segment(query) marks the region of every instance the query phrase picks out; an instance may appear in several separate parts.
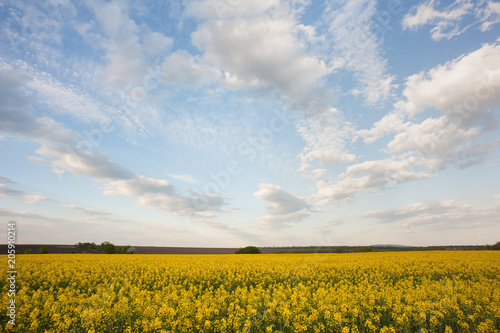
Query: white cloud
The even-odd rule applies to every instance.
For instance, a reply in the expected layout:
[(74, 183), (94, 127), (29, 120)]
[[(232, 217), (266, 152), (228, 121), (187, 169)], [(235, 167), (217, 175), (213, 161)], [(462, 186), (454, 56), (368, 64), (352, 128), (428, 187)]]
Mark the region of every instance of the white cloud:
[(206, 64), (200, 63), (198, 59), (189, 54), (187, 51), (181, 50), (182, 51), (177, 51), (164, 59), (162, 66), (162, 82), (166, 84), (183, 84), (191, 86), (201, 86), (212, 82), (218, 79), (221, 75), (220, 71), (212, 66)]
[(155, 31), (149, 32), (144, 34), (142, 38), (142, 45), (144, 46), (144, 50), (148, 56), (152, 56), (160, 54), (164, 54), (170, 51), (174, 42), (172, 38), (165, 36)]
[(231, 17), (223, 20), (209, 20), (201, 24), (198, 29), (192, 35), (193, 44), (204, 53), (202, 58), (224, 71), (225, 83), (228, 87), (237, 88), (245, 87), (258, 96), (282, 99), (297, 109), (303, 111), (316, 111), (319, 100), (317, 96), (326, 93), (317, 83), (318, 79), (331, 72), (324, 61), (313, 55), (307, 53), (307, 48), (313, 37), (312, 27), (306, 27), (297, 23), (295, 15), (288, 5), (283, 3), (275, 4), (270, 6), (265, 12), (259, 11), (252, 11), (241, 14), (237, 9)]
[(0, 23), (0, 30), (5, 37), (4, 41), (10, 42), (2, 45), (5, 51), (9, 50), (11, 54), (15, 54), (32, 59), (51, 69), (61, 69), (61, 64), (64, 59), (64, 55), (60, 48), (63, 43), (64, 36), (63, 29), (65, 20), (72, 19), (76, 14), (76, 10), (73, 4), (69, 1), (50, 2), (40, 3), (38, 2), (28, 3), (17, 1), (5, 1), (1, 3), (5, 8), (5, 15)]
[[(116, 244), (153, 245), (175, 244), (178, 239), (193, 238), (205, 239), (207, 235), (200, 235), (194, 230), (189, 230), (184, 227), (162, 223), (138, 221), (102, 216), (96, 219), (76, 220), (46, 215), (34, 212), (13, 210), (0, 207), (0, 217), (17, 221), (25, 227), (24, 232), (19, 233), (18, 242), (26, 244), (38, 244), (42, 238), (46, 243), (61, 244), (74, 244), (83, 240), (91, 240), (97, 243), (105, 241), (110, 241)], [(100, 223), (104, 220), (108, 223)], [(59, 230), (55, 234), (53, 230)]]
[(167, 176), (173, 178), (187, 183), (194, 184), (200, 183), (200, 181), (195, 178), (191, 175), (183, 174), (167, 174)]
[(407, 126), (404, 131), (396, 135), (392, 141), (387, 146), (389, 151), (396, 155), (400, 155), (409, 151), (415, 151), (426, 158), (423, 162), (430, 169), (439, 169), (443, 168), (449, 164), (466, 164), (476, 159), (486, 152), (471, 142), (480, 137), (481, 133), (477, 128), (462, 129), (459, 123), (451, 122), (449, 118), (445, 117), (439, 118), (429, 118), (418, 124), (412, 124)]
[(200, 219), (213, 218), (220, 214), (226, 212), (222, 209), (228, 205), (228, 199), (217, 193), (199, 194), (201, 193), (191, 192), (190, 196), (172, 195), (161, 193), (145, 193), (141, 194), (136, 204), (139, 207), (158, 209), (166, 211), (173, 215), (182, 216), (188, 216)]
[(104, 79), (105, 83), (115, 85), (126, 86), (132, 84), (139, 84), (146, 74), (145, 70), (146, 64), (142, 51), (142, 47), (138, 44), (132, 43), (132, 44), (128, 41), (118, 41), (109, 46), (109, 50), (107, 56), (109, 62), (104, 71), (105, 74)]
[(263, 226), (267, 226), (278, 229), (290, 226), (295, 223), (299, 222), (303, 219), (310, 215), (307, 212), (298, 212), (303, 209), (309, 209), (311, 206), (306, 199), (295, 196), (289, 192), (282, 190), (279, 186), (270, 184), (259, 184), (259, 191), (255, 192), (254, 196), (270, 203), (267, 207), (268, 215), (258, 218), (258, 222)]
[(396, 107), (406, 111), (410, 118), (416, 114), (430, 107), (438, 109), (443, 115), (439, 118), (428, 118), (419, 123), (408, 121), (403, 124), (399, 117), (396, 128), (391, 128), (392, 124), (388, 122), (380, 122), (372, 131), (388, 132), (394, 130), (400, 131), (387, 146), (390, 152), (396, 155), (411, 151), (415, 151), (426, 159), (423, 163), (430, 169), (440, 169), (452, 164), (462, 167), (469, 166), (481, 162), (491, 147), (498, 144), (498, 140), (494, 140), (484, 143), (478, 144), (478, 139), (499, 126), (494, 111), (500, 104), (500, 44), (485, 44), (479, 49), (440, 66), (435, 67), (427, 73), (421, 73), (413, 75), (408, 78), (404, 92), (407, 101), (397, 103)]
[(480, 10), (476, 11), (476, 15), (482, 23), (479, 29), (484, 32), (490, 30), (495, 24), (500, 23), (500, 2), (495, 2), (487, 1), (486, 6)]
[(290, 214), (278, 215), (267, 215), (259, 217), (257, 220), (260, 226), (265, 229), (277, 230), (293, 226), (295, 224), (300, 222), (311, 214), (304, 212), (295, 212)]
[(337, 226), (341, 225), (345, 223), (343, 219), (341, 218), (333, 218), (323, 222), (321, 225), (314, 227), (317, 231), (319, 235), (324, 236), (326, 236), (326, 240), (321, 237), (319, 238), (321, 246), (322, 245), (332, 245), (332, 240), (330, 236), (332, 236), (334, 231), (337, 227)]
[(415, 203), (394, 209), (382, 210), (374, 211), (364, 214), (363, 217), (376, 219), (376, 223), (386, 223), (395, 225), (396, 227), (410, 230), (421, 229), (429, 230), (444, 229), (467, 228), (476, 228), (494, 225), (500, 223), (500, 201), (491, 206), (480, 206), (471, 204), (466, 201), (452, 200), (443, 200), (430, 202)]
[[(500, 103), (500, 44), (485, 44), (479, 49), (427, 71), (408, 77), (403, 94), (407, 100), (395, 103), (395, 109), (374, 124), (371, 129), (356, 131), (368, 143), (372, 143), (383, 136), (394, 133), (392, 140), (388, 143), (385, 152), (392, 156), (384, 160), (363, 162), (348, 167), (346, 172), (339, 176), (339, 180), (335, 183), (320, 173), (315, 177), (319, 190), (317, 197), (324, 204), (340, 200), (350, 200), (359, 192), (375, 192), (392, 184), (427, 178), (435, 175), (437, 171), (451, 166), (461, 168), (469, 167), (485, 161), (492, 147), (499, 145), (500, 140), (496, 139), (483, 140), (486, 134), (499, 126), (494, 111)], [(418, 123), (415, 116), (430, 108), (435, 108), (441, 112), (441, 116), (436, 117), (428, 116)]]
[(500, 44), (484, 44), (481, 48), (430, 70), (428, 73), (421, 73), (413, 75), (407, 78), (406, 86), (403, 94), (408, 99), (409, 107), (413, 107), (411, 115), (428, 107), (434, 107), (444, 113), (461, 113), (466, 114), (470, 113), (472, 117), (485, 111), (487, 107), (500, 104), (500, 94), (497, 93), (500, 88)]
[(163, 54), (167, 52), (171, 49), (173, 43), (173, 39), (169, 37), (163, 35), (157, 32), (148, 32), (143, 35), (142, 39), (145, 52), (150, 56), (153, 56), (159, 54)]
[[(438, 1), (430, 0), (422, 4), (413, 7), (408, 14), (406, 14), (402, 21), (402, 25), (403, 29), (417, 30), (423, 26), (428, 25), (432, 26), (430, 32), (433, 40), (450, 39), (461, 34), (474, 25), (481, 24), (479, 28), (483, 32), (489, 30), (494, 25), (500, 22), (500, 3), (488, 1), (482, 1), (472, 2), (465, 0), (458, 0), (441, 10), (437, 9)], [(477, 19), (475, 23), (469, 24), (464, 26), (463, 23), (465, 16), (474, 15)]]
[(112, 214), (111, 213), (106, 211), (93, 209), (89, 208), (85, 208), (70, 204), (62, 206), (73, 210), (74, 211), (86, 216), (85, 218), (89, 220), (91, 220), (100, 219), (105, 218)]
[[(500, 104), (500, 44), (485, 44), (479, 49), (425, 72), (409, 76), (403, 93), (407, 100), (395, 103), (395, 110), (384, 117), (368, 130), (361, 130), (357, 132), (368, 144), (389, 133), (397, 133), (387, 146), (388, 152), (395, 156), (410, 154), (421, 157), (419, 164), (433, 170), (444, 168), (449, 165), (464, 167), (482, 162), (490, 148), (498, 144), (498, 139), (479, 144), (478, 140), (486, 134), (498, 127), (498, 121), (494, 111)], [(435, 108), (441, 112), (441, 117), (429, 117), (418, 123), (412, 120), (414, 116), (429, 108)]]
[(38, 193), (29, 193), (22, 191), (12, 189), (8, 186), (5, 183), (10, 184), (14, 183), (9, 179), (4, 177), (0, 177), (0, 182), (4, 183), (4, 184), (0, 184), (0, 197), (14, 197), (23, 198), (25, 203), (32, 204), (36, 204), (40, 201), (54, 201), (43, 196)]
[(338, 110), (333, 108), (307, 116), (297, 123), (297, 130), (307, 144), (299, 156), (301, 160), (301, 165), (300, 170), (306, 170), (309, 166), (308, 162), (318, 159), (322, 167), (337, 163), (348, 162), (353, 162), (357, 157), (353, 154), (347, 152), (347, 141), (351, 136), (352, 131), (349, 123), (345, 121)]
[(255, 192), (254, 196), (260, 199), (270, 202), (270, 204), (267, 208), (268, 212), (272, 215), (283, 215), (295, 212), (302, 209), (311, 207), (306, 200), (295, 196), (289, 192), (282, 190), (279, 186), (270, 184), (259, 184), (259, 191)]
[[(137, 117), (138, 112), (133, 113), (120, 110), (116, 107), (110, 106), (101, 100), (90, 95), (86, 90), (67, 83), (63, 83), (47, 72), (39, 70), (23, 62), (17, 62), (13, 64), (9, 64), (0, 59), (0, 70), (19, 76), (24, 90), (23, 97), (18, 100), (32, 101), (36, 99), (37, 103), (43, 107), (39, 108), (41, 118), (45, 112), (54, 115), (63, 115), (71, 117), (74, 121), (92, 125), (91, 129), (83, 132), (86, 139), (96, 146), (100, 145), (105, 136), (117, 128), (131, 137), (144, 136), (146, 132), (142, 120)], [(9, 87), (5, 87), (2, 92), (9, 95)], [(148, 117), (153, 118), (152, 112), (149, 112)]]
[(172, 38), (165, 36), (158, 32), (150, 31), (148, 26), (139, 25), (128, 15), (131, 8), (130, 4), (126, 1), (107, 1), (89, 0), (88, 4), (94, 12), (96, 20), (99, 25), (102, 29), (104, 34), (89, 37), (89, 27), (85, 25), (80, 24), (78, 30), (84, 38), (93, 41), (92, 44), (98, 41), (101, 47), (105, 50), (108, 63), (102, 72), (102, 78), (105, 83), (122, 87), (126, 87), (132, 85), (142, 85), (144, 78), (148, 76), (147, 66), (149, 57), (161, 56), (169, 53), (173, 42)]
[(410, 157), (403, 159), (392, 158), (381, 160), (377, 160), (367, 161), (349, 166), (345, 172), (339, 175), (338, 181), (334, 182), (322, 172), (317, 169), (313, 176), (319, 191), (313, 196), (318, 202), (318, 206), (323, 206), (336, 203), (343, 200), (350, 201), (354, 201), (356, 193), (375, 193), (382, 190), (399, 183), (429, 178), (432, 174), (425, 172), (412, 170), (413, 168), (421, 166), (422, 162), (417, 157)]
[(365, 143), (372, 143), (384, 136), (390, 133), (398, 132), (402, 131), (405, 127), (405, 115), (401, 112), (390, 112), (380, 120), (375, 123), (371, 129), (364, 129), (356, 131), (356, 134), (360, 135), (363, 138)]
[(374, 16), (377, 12), (375, 0), (344, 1), (331, 1), (324, 17), (329, 27), (328, 31), (331, 36), (334, 59), (338, 58), (343, 59), (343, 68), (355, 73), (354, 77), (358, 82), (360, 88), (353, 91), (360, 91), (368, 102), (373, 103), (384, 99), (390, 95), (394, 87), (393, 81), (395, 77), (387, 73), (387, 61), (383, 58), (382, 47), (383, 39), (370, 28), (375, 24)]
[(58, 114), (64, 114), (69, 115), (80, 121), (87, 123), (107, 123), (112, 119), (118, 122), (120, 120), (116, 116), (116, 111), (104, 104), (100, 103), (84, 92), (79, 91), (75, 88), (61, 83), (46, 72), (38, 71), (30, 67), (25, 67), (24, 71), (33, 79), (28, 82), (27, 86), (36, 92), (36, 96), (37, 100), (41, 101), (49, 107), (51, 112)]
[(265, 0), (243, 1), (229, 1), (227, 2), (219, 1), (194, 0), (186, 2), (186, 8), (185, 13), (186, 15), (195, 17), (202, 20), (212, 20), (216, 19), (223, 20), (227, 20), (236, 17), (245, 17), (265, 14), (266, 12), (279, 10), (280, 4), (280, 0)]
[(213, 217), (226, 204), (226, 200), (218, 194), (203, 195), (192, 193), (188, 196), (177, 193), (175, 187), (165, 180), (144, 177), (136, 174), (105, 154), (95, 150), (94, 146), (85, 144), (89, 141), (77, 133), (67, 129), (49, 117), (34, 116), (30, 111), (32, 99), (21, 92), (27, 79), (21, 73), (11, 70), (1, 70), (0, 75), (0, 93), (3, 103), (0, 107), (0, 132), (26, 137), (40, 144), (40, 148), (35, 152), (42, 157), (33, 157), (29, 159), (51, 166), (53, 170), (61, 176), (68, 171), (76, 175), (86, 175), (104, 183), (105, 194), (114, 195), (138, 196), (138, 206), (158, 208), (175, 215), (199, 215), (208, 214)]

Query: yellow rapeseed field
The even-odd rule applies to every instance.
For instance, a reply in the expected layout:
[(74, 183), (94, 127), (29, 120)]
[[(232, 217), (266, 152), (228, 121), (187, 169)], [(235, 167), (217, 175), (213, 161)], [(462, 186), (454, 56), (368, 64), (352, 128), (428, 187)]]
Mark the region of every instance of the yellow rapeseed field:
[(451, 252), (410, 252), (335, 254), (208, 255), (101, 255), (77, 254), (18, 255), (16, 259), (18, 273), (16, 283), (16, 328), (6, 322), (7, 292), (6, 272), (2, 272), (2, 320), (0, 324), (0, 332), (203, 332), (486, 332), (500, 332), (500, 252), (489, 251)]

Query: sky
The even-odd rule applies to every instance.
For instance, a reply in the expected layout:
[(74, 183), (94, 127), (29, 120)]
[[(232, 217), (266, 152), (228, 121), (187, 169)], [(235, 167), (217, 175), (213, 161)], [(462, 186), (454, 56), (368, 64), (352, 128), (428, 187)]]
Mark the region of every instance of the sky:
[(17, 244), (68, 244), (109, 241), (121, 245), (209, 247), (276, 246), (319, 246), (397, 244), (416, 246), (490, 244), (500, 241), (500, 128), (500, 1), (304, 0), (77, 1), (0, 1), (0, 231), (6, 234), (8, 221), (17, 221)]

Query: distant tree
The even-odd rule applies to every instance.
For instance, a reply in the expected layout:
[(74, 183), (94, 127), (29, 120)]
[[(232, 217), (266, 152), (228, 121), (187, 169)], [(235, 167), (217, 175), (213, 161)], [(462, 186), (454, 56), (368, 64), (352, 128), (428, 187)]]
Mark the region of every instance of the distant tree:
[(490, 249), (495, 250), (500, 250), (500, 242), (498, 242), (490, 247), (492, 248)]
[(103, 253), (106, 254), (113, 254), (117, 253), (117, 250), (115, 245), (109, 242), (103, 242), (99, 247), (98, 251)]
[(374, 252), (374, 249), (371, 247), (364, 247), (357, 249), (357, 252)]
[(135, 247), (132, 247), (132, 246), (128, 248), (127, 251), (128, 254), (132, 254), (136, 252), (136, 251)]
[(81, 248), (93, 250), (97, 251), (98, 249), (98, 245), (92, 242), (93, 243), (87, 242), (83, 242), (85, 243), (80, 242), (75, 245), (77, 248)]
[(27, 254), (31, 254), (32, 253), (32, 249), (30, 248), (27, 249), (27, 251), (26, 249), (24, 253)]
[(41, 246), (37, 252), (39, 254), (47, 254), (49, 253), (49, 249), (45, 246), (42, 246), (42, 248)]
[(261, 252), (261, 251), (258, 247), (254, 246), (249, 246), (242, 248), (236, 251), (235, 253), (238, 254), (260, 254)]

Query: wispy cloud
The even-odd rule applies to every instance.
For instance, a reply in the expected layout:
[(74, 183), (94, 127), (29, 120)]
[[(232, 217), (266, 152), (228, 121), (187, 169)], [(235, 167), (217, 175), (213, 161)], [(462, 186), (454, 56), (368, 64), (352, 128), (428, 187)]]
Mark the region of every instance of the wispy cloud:
[(183, 174), (167, 174), (167, 176), (184, 182), (192, 184), (196, 184), (200, 183), (200, 181), (196, 179), (191, 175)]
[(354, 77), (358, 82), (360, 92), (369, 103), (374, 103), (389, 97), (394, 87), (393, 81), (395, 77), (389, 74), (387, 68), (387, 62), (383, 57), (383, 40), (382, 35), (377, 35), (374, 30), (369, 28), (373, 26), (377, 9), (375, 0), (343, 1), (329, 1), (323, 20), (329, 26), (328, 30), (335, 58), (342, 60), (343, 66), (338, 67), (354, 73)]
[(76, 212), (86, 216), (85, 218), (91, 220), (100, 219), (107, 216), (111, 215), (111, 213), (106, 211), (80, 207), (72, 204), (67, 204), (69, 205), (64, 205), (62, 206), (71, 209)]
[(137, 204), (142, 207), (155, 208), (163, 210), (175, 215), (207, 215), (214, 216), (226, 203), (225, 199), (217, 194), (202, 195), (193, 192), (189, 197), (178, 193), (176, 188), (166, 180), (149, 178), (136, 174), (101, 152), (86, 149), (81, 143), (86, 141), (81, 135), (66, 128), (49, 117), (36, 117), (28, 111), (31, 105), (30, 98), (25, 96), (21, 91), (26, 79), (21, 73), (11, 70), (0, 71), (0, 85), (6, 88), (0, 90), (5, 97), (5, 103), (0, 107), (1, 131), (11, 134), (26, 137), (42, 145), (36, 152), (43, 157), (33, 157), (29, 159), (51, 166), (53, 171), (60, 174), (68, 171), (76, 175), (84, 175), (105, 183), (105, 194), (135, 196), (139, 197)]
[[(479, 29), (484, 32), (490, 29), (496, 24), (500, 22), (500, 3), (489, 1), (475, 1), (459, 0), (439, 10), (438, 8), (440, 1), (430, 0), (426, 2), (415, 6), (405, 16), (402, 21), (402, 25), (403, 29), (417, 30), (422, 27), (429, 25), (432, 27), (430, 31), (433, 40), (450, 39), (460, 35), (475, 25), (479, 25)], [(475, 16), (477, 20), (473, 23), (464, 24), (466, 16)]]
[(356, 155), (348, 152), (348, 147), (349, 141), (352, 137), (353, 131), (351, 127), (352, 125), (344, 120), (342, 115), (337, 109), (332, 108), (303, 118), (296, 124), (298, 132), (307, 144), (299, 156), (301, 162), (301, 166), (299, 170), (307, 170), (310, 166), (310, 161), (319, 160), (321, 167), (323, 167), (338, 163), (347, 162), (352, 162), (356, 160)]
[(411, 230), (419, 229), (432, 230), (437, 230), (459, 228), (479, 228), (493, 225), (500, 222), (500, 203), (490, 206), (480, 206), (471, 204), (466, 201), (452, 200), (440, 200), (442, 201), (420, 202), (393, 209), (373, 211), (363, 215), (364, 218), (371, 218), (375, 219), (377, 223), (385, 223), (395, 225), (396, 227)]
[[(191, 230), (183, 226), (160, 223), (128, 220), (104, 216), (100, 219), (87, 219), (83, 220), (63, 218), (56, 215), (9, 209), (0, 207), (0, 217), (14, 220), (24, 225), (23, 232), (19, 233), (18, 242), (26, 244), (39, 244), (43, 238), (43, 243), (62, 244), (73, 244), (83, 241), (92, 241), (97, 242), (110, 241), (117, 244), (149, 245), (153, 244), (162, 245), (166, 243), (175, 244), (178, 239), (189, 236), (202, 239), (195, 230)], [(59, 230), (55, 234), (53, 230)]]
[(8, 185), (16, 183), (5, 177), (0, 177), (0, 197), (14, 197), (23, 198), (25, 203), (32, 204), (37, 204), (41, 201), (55, 201), (37, 193), (30, 193), (23, 191), (13, 189)]

